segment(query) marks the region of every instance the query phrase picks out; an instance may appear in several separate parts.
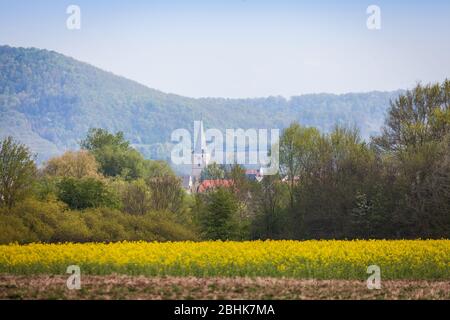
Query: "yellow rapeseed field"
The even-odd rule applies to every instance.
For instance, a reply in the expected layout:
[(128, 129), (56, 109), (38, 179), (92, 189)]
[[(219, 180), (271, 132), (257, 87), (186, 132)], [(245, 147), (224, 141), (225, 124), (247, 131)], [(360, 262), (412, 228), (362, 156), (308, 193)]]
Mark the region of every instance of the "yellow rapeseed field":
[(171, 275), (176, 276), (248, 276), (252, 277), (261, 276), (327, 279), (366, 279), (368, 265), (379, 265), (383, 279), (450, 279), (450, 240), (366, 240), (344, 241), (310, 240), (312, 241), (265, 241), (223, 242), (219, 241), (193, 242), (150, 242), (88, 243), (40, 244), (18, 245), (19, 244), (0, 245), (0, 273), (21, 274), (64, 274), (69, 265), (79, 265), (83, 274), (139, 274), (153, 276)]

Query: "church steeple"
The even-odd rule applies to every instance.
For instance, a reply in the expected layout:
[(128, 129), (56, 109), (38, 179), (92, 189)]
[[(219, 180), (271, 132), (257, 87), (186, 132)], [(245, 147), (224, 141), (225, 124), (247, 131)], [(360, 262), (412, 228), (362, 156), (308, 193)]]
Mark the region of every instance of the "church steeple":
[(201, 154), (206, 152), (206, 138), (204, 133), (203, 122), (202, 120), (198, 121), (195, 121), (194, 124), (194, 144), (195, 144), (193, 152), (195, 154)]
[(194, 146), (192, 152), (192, 176), (196, 181), (200, 180), (201, 173), (204, 168), (208, 165), (210, 159), (210, 155), (207, 149), (206, 142), (206, 137), (204, 132), (203, 121), (201, 120), (199, 121), (194, 121)]

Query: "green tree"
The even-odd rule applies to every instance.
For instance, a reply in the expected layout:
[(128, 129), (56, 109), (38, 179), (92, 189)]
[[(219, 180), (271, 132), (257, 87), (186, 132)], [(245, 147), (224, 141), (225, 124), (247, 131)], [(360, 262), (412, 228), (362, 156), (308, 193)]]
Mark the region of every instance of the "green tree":
[(391, 103), (391, 108), (382, 135), (374, 139), (374, 144), (379, 151), (389, 172), (387, 181), (393, 181), (393, 190), (398, 196), (392, 211), (394, 222), (397, 227), (397, 236), (406, 237), (448, 237), (450, 233), (450, 191), (448, 187), (450, 183), (450, 164), (448, 160), (450, 156), (450, 81), (446, 80), (441, 84), (417, 85), (414, 89), (407, 92)]
[(143, 176), (147, 178), (157, 177), (168, 176), (173, 176), (175, 175), (172, 169), (168, 163), (164, 161), (156, 160), (144, 160), (143, 165), (143, 172), (144, 170)]
[(224, 179), (225, 175), (225, 171), (223, 167), (214, 162), (214, 163), (209, 164), (207, 167), (202, 170), (201, 175), (201, 180), (211, 180)]
[(86, 138), (80, 144), (82, 148), (91, 151), (100, 165), (100, 171), (106, 176), (115, 177), (120, 176), (128, 180), (132, 180), (144, 176), (146, 163), (141, 154), (130, 146), (128, 141), (126, 141), (122, 132), (114, 134), (109, 133), (107, 130), (95, 128), (89, 130)]
[(152, 207), (151, 194), (150, 189), (147, 185), (143, 179), (139, 179), (126, 184), (123, 189), (121, 193), (122, 202), (123, 210), (124, 211), (130, 214), (143, 215), (150, 211)]
[(83, 140), (82, 140), (80, 144), (82, 148), (91, 151), (98, 150), (106, 146), (112, 146), (116, 147), (120, 149), (126, 149), (130, 147), (129, 142), (125, 140), (123, 132), (118, 132), (114, 134), (109, 133), (106, 129), (98, 128), (91, 128), (88, 132), (87, 137)]
[(120, 177), (129, 181), (140, 178), (144, 178), (169, 175), (173, 175), (173, 171), (167, 163), (160, 161), (146, 160), (138, 151), (131, 147), (128, 141), (126, 141), (122, 132), (118, 132), (114, 135), (104, 129), (94, 128), (89, 130), (87, 136), (80, 144), (82, 148), (91, 152), (95, 157), (100, 166), (100, 170), (102, 174), (108, 177)]
[(351, 228), (349, 235), (353, 238), (357, 238), (361, 239), (366, 238), (383, 238), (387, 234), (391, 233), (392, 236), (391, 230), (389, 228), (389, 224), (386, 224), (386, 217), (380, 209), (383, 207), (378, 201), (383, 199), (378, 197), (380, 194), (373, 196), (370, 201), (365, 194), (357, 192), (355, 199), (355, 205), (351, 212), (350, 218), (351, 220)]
[(446, 80), (441, 84), (437, 83), (432, 85), (430, 84), (424, 86), (419, 83), (413, 90), (409, 90), (404, 94), (400, 95), (395, 101), (391, 102), (391, 106), (386, 120), (386, 124), (382, 131), (382, 135), (374, 139), (375, 144), (381, 149), (387, 151), (400, 151), (419, 146), (431, 141), (440, 141), (450, 130), (450, 80)]
[(360, 138), (357, 130), (340, 127), (336, 127), (332, 132), (319, 138), (311, 147), (307, 168), (299, 177), (296, 182), (294, 191), (295, 203), (291, 217), (292, 235), (297, 238), (341, 238), (352, 237), (353, 228), (351, 222), (352, 218), (351, 214), (358, 192), (366, 194), (370, 202), (375, 195), (381, 174), (379, 164), (374, 151), (364, 142)]
[(285, 211), (285, 204), (288, 199), (288, 194), (287, 185), (283, 183), (278, 175), (272, 175), (268, 176), (265, 176), (261, 182), (255, 185), (252, 194), (252, 204), (256, 209), (255, 217), (253, 220), (252, 237), (259, 239), (274, 239), (281, 238), (287, 230), (287, 221)]
[(309, 171), (314, 156), (313, 151), (320, 138), (320, 134), (318, 130), (314, 128), (305, 128), (294, 122), (289, 127), (284, 130), (280, 140), (280, 171), (283, 176), (286, 177), (289, 183), (289, 200), (290, 208), (293, 209), (294, 205), (294, 192), (296, 180)]
[(173, 175), (165, 175), (167, 176), (149, 177), (145, 181), (151, 193), (151, 208), (156, 211), (170, 211), (174, 213), (180, 213), (181, 209), (182, 209), (185, 192), (182, 187), (180, 178)]
[(246, 205), (248, 201), (249, 193), (251, 188), (251, 184), (246, 175), (246, 171), (244, 167), (238, 164), (230, 165), (229, 169), (226, 173), (226, 178), (230, 180), (231, 184), (230, 188), (236, 198), (242, 205)]
[(202, 214), (200, 221), (204, 238), (214, 240), (232, 240), (236, 235), (236, 224), (237, 204), (236, 200), (231, 192), (224, 188), (219, 188), (208, 194), (206, 209)]
[(105, 183), (106, 182), (89, 177), (78, 179), (70, 177), (65, 177), (57, 184), (58, 190), (58, 198), (65, 203), (72, 209), (84, 209), (92, 207), (118, 207), (118, 201), (116, 195), (111, 192)]
[(288, 205), (290, 215), (293, 220), (293, 225), (299, 235), (304, 232), (304, 216), (303, 212), (295, 209), (296, 205), (295, 201), (300, 197), (298, 192), (299, 182), (305, 179), (312, 171), (312, 167), (318, 163), (318, 150), (323, 143), (323, 139), (318, 130), (314, 128), (305, 128), (294, 122), (289, 127), (284, 130), (280, 140), (280, 172), (282, 176), (287, 183), (289, 196)]
[(0, 206), (5, 206), (9, 208), (13, 208), (14, 204), (28, 196), (31, 192), (36, 178), (37, 168), (29, 150), (26, 146), (17, 142), (12, 137), (8, 137), (0, 142)]

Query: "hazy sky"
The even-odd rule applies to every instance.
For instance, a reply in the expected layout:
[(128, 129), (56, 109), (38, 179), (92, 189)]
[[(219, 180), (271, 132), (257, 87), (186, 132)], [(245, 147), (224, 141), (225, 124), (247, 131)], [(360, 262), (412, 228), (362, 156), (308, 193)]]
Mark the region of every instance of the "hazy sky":
[[(163, 91), (194, 97), (207, 96), (236, 97), (250, 97), (276, 95), (290, 96), (306, 93), (330, 92), (335, 93), (378, 90), (391, 90), (411, 87), (417, 82), (440, 81), (450, 76), (450, 1), (317, 1), (247, 0), (197, 1), (149, 0), (145, 1), (39, 0), (0, 0), (0, 44), (51, 49)], [(81, 9), (81, 30), (66, 29), (66, 7), (76, 3)], [(381, 30), (369, 30), (366, 25), (367, 15), (366, 10), (373, 3), (381, 8)]]

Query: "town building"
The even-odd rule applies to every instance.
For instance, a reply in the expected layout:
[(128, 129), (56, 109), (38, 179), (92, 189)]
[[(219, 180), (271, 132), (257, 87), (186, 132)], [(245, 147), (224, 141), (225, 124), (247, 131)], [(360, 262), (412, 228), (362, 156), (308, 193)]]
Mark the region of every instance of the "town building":
[[(211, 154), (207, 148), (205, 132), (204, 131), (203, 121), (194, 121), (194, 146), (192, 150), (191, 173), (189, 176), (183, 176), (182, 180), (182, 184), (187, 193), (202, 193), (218, 187), (228, 187), (232, 186), (232, 181), (228, 179), (218, 179), (214, 180), (208, 179), (202, 181), (201, 176), (203, 170), (210, 164), (211, 158)], [(247, 169), (245, 173), (247, 178), (252, 181), (260, 182), (263, 178), (262, 169)]]

